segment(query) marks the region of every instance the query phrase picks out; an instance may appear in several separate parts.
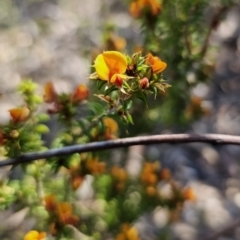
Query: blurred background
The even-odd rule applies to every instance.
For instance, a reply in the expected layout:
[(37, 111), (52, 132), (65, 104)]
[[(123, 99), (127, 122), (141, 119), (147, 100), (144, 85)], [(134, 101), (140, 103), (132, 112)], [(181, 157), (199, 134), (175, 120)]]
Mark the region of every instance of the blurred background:
[[(125, 136), (186, 132), (191, 133), (218, 133), (240, 135), (240, 3), (236, 1), (205, 1), (196, 11), (199, 17), (196, 26), (189, 27), (192, 49), (186, 51), (188, 42), (179, 40), (185, 34), (184, 25), (190, 19), (196, 17), (191, 11), (189, 1), (183, 1), (186, 6), (182, 9), (181, 2), (173, 1), (180, 14), (169, 20), (171, 4), (161, 10), (163, 23), (159, 23), (159, 47), (156, 43), (146, 44), (147, 38), (141, 21), (132, 17), (129, 11), (129, 2), (117, 0), (80, 0), (1, 0), (0, 5), (0, 91), (1, 124), (9, 120), (8, 111), (11, 107), (21, 105), (21, 99), (16, 93), (16, 88), (22, 79), (30, 78), (41, 86), (39, 91), (43, 93), (42, 86), (49, 81), (53, 81), (57, 91), (71, 91), (80, 83), (89, 83), (88, 76), (91, 70), (91, 65), (96, 55), (104, 50), (114, 49), (131, 54), (138, 49), (148, 50), (161, 56), (162, 60), (167, 62), (169, 66), (163, 77), (173, 86), (169, 94), (164, 94), (151, 104), (142, 118), (139, 106), (132, 112), (136, 123)], [(147, 159), (160, 161), (163, 166), (169, 168), (177, 181), (191, 186), (195, 191), (197, 199), (195, 204), (187, 204), (183, 210), (181, 220), (171, 224), (172, 239), (190, 240), (195, 239), (219, 239), (223, 240), (240, 239), (240, 148), (236, 146), (215, 146), (207, 144), (188, 144), (184, 145), (155, 145), (142, 149), (131, 148), (128, 155), (128, 166), (131, 172), (142, 157), (143, 151)], [(155, 234), (155, 229), (163, 228), (165, 212), (157, 211), (153, 214), (142, 217), (136, 224), (147, 240)], [(11, 222), (12, 213), (10, 209), (0, 216), (1, 221)], [(22, 211), (20, 221), (7, 230), (21, 231), (21, 221), (25, 216)], [(210, 235), (224, 228), (230, 228), (219, 236)], [(49, 124), (51, 131), (57, 131), (53, 120)], [(206, 50), (203, 46), (207, 42)], [(154, 41), (158, 41), (158, 35)]]

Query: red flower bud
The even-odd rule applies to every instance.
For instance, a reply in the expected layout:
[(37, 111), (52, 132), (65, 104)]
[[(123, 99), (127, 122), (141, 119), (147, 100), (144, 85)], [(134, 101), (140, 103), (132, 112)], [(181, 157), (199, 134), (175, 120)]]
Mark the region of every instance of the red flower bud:
[(149, 82), (148, 78), (144, 77), (144, 78), (140, 80), (140, 87), (141, 89), (145, 89), (149, 87)]

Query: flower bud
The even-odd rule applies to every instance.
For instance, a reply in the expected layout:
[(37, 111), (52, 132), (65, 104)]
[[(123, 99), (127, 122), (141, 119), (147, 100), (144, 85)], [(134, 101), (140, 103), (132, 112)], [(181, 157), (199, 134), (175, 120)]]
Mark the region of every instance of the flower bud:
[(12, 130), (10, 134), (11, 137), (14, 138), (18, 138), (19, 134), (20, 133), (16, 130)]
[(140, 80), (140, 87), (141, 89), (145, 89), (149, 87), (149, 82), (148, 78), (144, 77), (144, 78)]

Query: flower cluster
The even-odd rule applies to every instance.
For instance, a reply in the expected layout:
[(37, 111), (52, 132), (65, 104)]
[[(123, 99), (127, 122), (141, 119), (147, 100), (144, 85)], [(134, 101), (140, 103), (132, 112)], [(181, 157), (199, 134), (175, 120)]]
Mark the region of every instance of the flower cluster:
[(98, 158), (86, 157), (87, 158), (82, 157), (80, 160), (80, 163), (75, 164), (71, 165), (69, 170), (71, 181), (72, 186), (75, 191), (78, 187), (80, 187), (84, 179), (84, 178), (87, 174), (96, 175), (102, 174), (104, 173), (106, 169), (106, 165), (105, 163), (98, 160)]
[(99, 89), (106, 84), (103, 94), (95, 94), (95, 96), (108, 103), (110, 113), (116, 113), (127, 123), (132, 123), (132, 119), (129, 111), (132, 105), (132, 98), (138, 98), (146, 103), (146, 98), (148, 93), (156, 95), (158, 91), (163, 91), (170, 86), (162, 79), (162, 73), (168, 65), (157, 57), (149, 53), (147, 56), (142, 56), (141, 52), (135, 53), (131, 57), (123, 54), (117, 51), (106, 51), (97, 56), (94, 63), (95, 72), (91, 74), (90, 79), (99, 80)]
[(57, 201), (55, 196), (53, 195), (48, 195), (44, 197), (45, 203), (45, 207), (48, 212), (50, 216), (50, 233), (54, 236), (56, 236), (59, 230), (60, 231), (65, 225), (69, 224), (70, 225), (74, 225), (74, 226), (78, 224), (79, 220), (78, 216), (74, 215), (73, 212), (73, 208), (71, 204), (67, 202), (59, 202)]
[(44, 101), (47, 103), (52, 103), (53, 107), (49, 109), (49, 113), (69, 112), (69, 115), (71, 111), (70, 109), (71, 107), (76, 105), (87, 99), (89, 95), (89, 91), (85, 84), (81, 84), (76, 88), (72, 94), (64, 94), (66, 93), (61, 94), (57, 94), (57, 93), (52, 82), (48, 82), (45, 86), (44, 91)]
[[(99, 54), (95, 60), (94, 67), (96, 71), (95, 73), (91, 75), (90, 79), (99, 79), (104, 81), (108, 81), (110, 84), (114, 84), (119, 87), (123, 86), (123, 81), (131, 79), (140, 80), (145, 77), (147, 77), (147, 73), (150, 67), (153, 74), (158, 74), (164, 71), (167, 66), (167, 64), (157, 57), (149, 53), (146, 58), (141, 56), (141, 53), (134, 54), (131, 58), (119, 52), (115, 51), (106, 51), (101, 54)], [(152, 75), (149, 77), (153, 77)], [(151, 80), (153, 79), (148, 79)]]
[(25, 106), (23, 107), (19, 107), (10, 109), (9, 111), (11, 118), (11, 120), (8, 127), (0, 129), (0, 145), (2, 145), (7, 142), (6, 141), (18, 138), (19, 134), (20, 134), (18, 130), (16, 129), (20, 127), (19, 124), (21, 125), (22, 123), (26, 122), (30, 114), (30, 110), (26, 107)]

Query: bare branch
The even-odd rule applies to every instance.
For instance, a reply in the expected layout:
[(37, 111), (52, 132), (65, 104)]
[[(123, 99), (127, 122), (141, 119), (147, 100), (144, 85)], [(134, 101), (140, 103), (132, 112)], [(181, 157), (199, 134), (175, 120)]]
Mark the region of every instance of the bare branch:
[(227, 144), (240, 145), (240, 136), (225, 135), (217, 134), (169, 134), (165, 135), (160, 135), (146, 136), (127, 138), (98, 142), (94, 142), (85, 144), (69, 146), (61, 148), (53, 149), (43, 152), (26, 153), (16, 158), (4, 160), (0, 161), (0, 167), (4, 166), (17, 164), (30, 162), (35, 160), (44, 159), (56, 156), (60, 156), (69, 155), (75, 153), (79, 153), (110, 149), (117, 148), (126, 147), (134, 145), (140, 145), (161, 144), (165, 143), (174, 144), (196, 142), (202, 142), (216, 144)]

